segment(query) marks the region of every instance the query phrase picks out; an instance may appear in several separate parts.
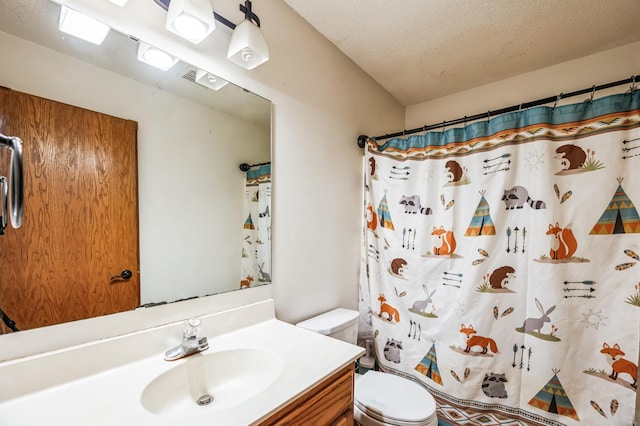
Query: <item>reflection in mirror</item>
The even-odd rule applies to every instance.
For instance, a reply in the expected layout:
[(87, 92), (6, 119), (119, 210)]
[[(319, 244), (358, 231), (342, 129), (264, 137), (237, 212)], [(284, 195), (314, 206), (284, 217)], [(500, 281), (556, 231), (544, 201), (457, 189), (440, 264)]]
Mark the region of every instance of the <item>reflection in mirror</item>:
[[(265, 284), (271, 282), (271, 227), (270, 140), (270, 102), (230, 83), (212, 91), (215, 75), (180, 61), (165, 73), (136, 60), (139, 42), (111, 29), (100, 47), (57, 31), (60, 6), (48, 0), (0, 0), (0, 53), (3, 58), (0, 79), (0, 133), (19, 137), (24, 141), (25, 211), (23, 227), (0, 237), (0, 316), (7, 317), (21, 330), (152, 305)], [(0, 176), (8, 173), (7, 153), (0, 152)], [(241, 163), (252, 165), (247, 172), (238, 169)], [(0, 321), (0, 333), (11, 331)]]
[(243, 240), (242, 257), (242, 275), (241, 288), (250, 287), (253, 282), (264, 284), (271, 282), (270, 268), (271, 258), (271, 163), (265, 163), (250, 165), (243, 163), (239, 169), (247, 171), (246, 187), (244, 197), (244, 210), (246, 219), (243, 226), (245, 235)]

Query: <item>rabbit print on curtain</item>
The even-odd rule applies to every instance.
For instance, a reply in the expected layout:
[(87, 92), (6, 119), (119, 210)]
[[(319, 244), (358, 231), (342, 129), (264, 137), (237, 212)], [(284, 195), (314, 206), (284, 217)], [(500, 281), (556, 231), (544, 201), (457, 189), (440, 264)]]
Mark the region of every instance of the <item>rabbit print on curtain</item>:
[(244, 199), (244, 216), (241, 271), (240, 289), (248, 288), (253, 286), (271, 283), (271, 164), (267, 163), (251, 167), (247, 172)]
[(421, 382), (439, 402), (439, 418), (446, 424), (464, 424), (475, 415), (527, 425), (631, 425), (636, 411), (640, 333), (640, 218), (636, 202), (640, 202), (640, 90), (565, 106), (531, 108), (445, 131), (392, 139), (382, 143), (369, 139), (365, 161), (365, 189), (360, 311), (367, 312), (381, 368)]

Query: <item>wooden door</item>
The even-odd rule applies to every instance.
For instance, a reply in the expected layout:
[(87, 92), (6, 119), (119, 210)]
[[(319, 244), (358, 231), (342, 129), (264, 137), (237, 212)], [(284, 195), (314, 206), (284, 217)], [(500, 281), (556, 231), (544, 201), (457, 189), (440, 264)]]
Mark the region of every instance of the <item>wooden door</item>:
[[(129, 310), (139, 305), (139, 248), (137, 182), (137, 123), (7, 89), (0, 87), (0, 134), (22, 138), (25, 182), (25, 214), (22, 227), (15, 230), (9, 225), (0, 239), (0, 307), (22, 330)], [(0, 175), (9, 175), (9, 150), (0, 148)], [(133, 274), (129, 280), (110, 280), (124, 270), (130, 270)]]

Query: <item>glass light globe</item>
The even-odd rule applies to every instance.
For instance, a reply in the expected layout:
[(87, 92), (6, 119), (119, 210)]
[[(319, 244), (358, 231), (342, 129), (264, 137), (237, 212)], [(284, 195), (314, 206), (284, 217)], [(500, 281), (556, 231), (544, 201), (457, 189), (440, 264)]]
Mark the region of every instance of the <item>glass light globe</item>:
[(174, 26), (177, 32), (182, 36), (190, 40), (201, 40), (206, 36), (207, 32), (207, 27), (202, 21), (197, 18), (186, 13), (181, 13), (174, 21)]

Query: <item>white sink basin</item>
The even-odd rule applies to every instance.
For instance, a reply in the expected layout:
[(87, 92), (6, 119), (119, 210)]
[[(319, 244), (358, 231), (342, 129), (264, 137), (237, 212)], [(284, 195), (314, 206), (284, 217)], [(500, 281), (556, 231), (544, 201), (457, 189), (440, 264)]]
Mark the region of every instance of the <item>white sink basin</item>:
[(283, 362), (280, 355), (269, 350), (254, 348), (240, 348), (193, 355), (189, 357), (181, 364), (163, 373), (147, 385), (141, 396), (141, 403), (146, 410), (157, 415), (171, 417), (190, 417), (214, 413), (245, 402), (270, 386), (283, 372)]

